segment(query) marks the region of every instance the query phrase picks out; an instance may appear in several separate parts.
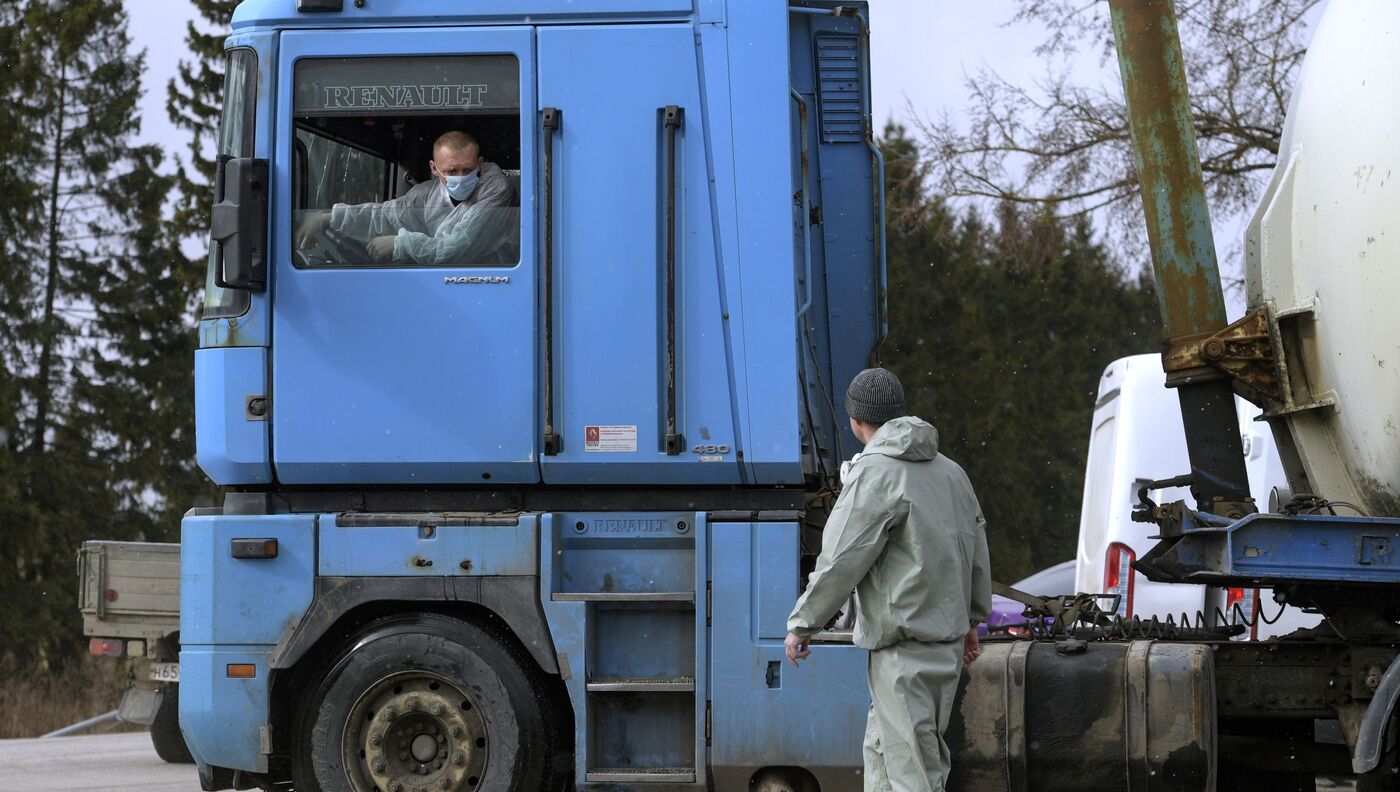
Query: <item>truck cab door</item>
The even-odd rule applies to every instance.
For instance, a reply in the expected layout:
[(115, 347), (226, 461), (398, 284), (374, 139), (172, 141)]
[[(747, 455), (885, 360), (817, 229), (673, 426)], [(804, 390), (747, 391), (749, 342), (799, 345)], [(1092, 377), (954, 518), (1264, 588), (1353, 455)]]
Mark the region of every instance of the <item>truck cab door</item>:
[[(271, 421), (275, 473), (282, 484), (400, 484), (537, 483), (536, 312), (534, 201), (535, 119), (533, 40), (530, 28), (414, 29), (283, 33), (273, 186)], [(478, 189), (463, 203), (450, 202), (428, 166), (440, 135), (462, 131), (476, 140)], [(486, 188), (500, 190), (503, 177), (514, 196), (473, 204)], [(453, 151), (471, 150), (456, 137)]]
[(559, 445), (542, 456), (543, 479), (550, 484), (712, 485), (740, 483), (743, 456), (736, 425), (726, 311), (722, 302), (715, 225), (694, 29), (687, 24), (540, 27), (538, 35), (540, 106), (558, 114), (549, 132), (552, 236), (553, 366), (546, 366)]

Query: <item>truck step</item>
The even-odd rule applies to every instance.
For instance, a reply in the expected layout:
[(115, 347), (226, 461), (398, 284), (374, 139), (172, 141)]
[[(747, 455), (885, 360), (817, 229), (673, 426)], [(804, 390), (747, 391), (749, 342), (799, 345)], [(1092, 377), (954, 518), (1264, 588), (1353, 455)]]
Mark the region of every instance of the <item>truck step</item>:
[(695, 599), (695, 592), (560, 592), (552, 594), (552, 600), (560, 602), (567, 601), (600, 602), (686, 602), (693, 603)]
[(604, 693), (625, 692), (695, 692), (695, 681), (693, 677), (651, 678), (607, 677), (599, 677), (586, 682), (586, 691)]
[(695, 770), (691, 768), (598, 768), (587, 772), (586, 776), (587, 782), (610, 783), (695, 783)]

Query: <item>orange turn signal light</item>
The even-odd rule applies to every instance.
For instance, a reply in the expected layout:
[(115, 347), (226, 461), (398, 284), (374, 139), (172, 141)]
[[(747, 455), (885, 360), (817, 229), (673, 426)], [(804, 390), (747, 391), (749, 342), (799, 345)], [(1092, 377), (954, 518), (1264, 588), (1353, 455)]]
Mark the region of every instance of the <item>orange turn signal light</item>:
[(228, 678), (239, 679), (253, 679), (256, 675), (256, 664), (246, 664), (236, 663), (234, 664), (228, 664), (226, 668), (226, 674)]
[(236, 538), (231, 541), (231, 556), (236, 559), (271, 559), (278, 557), (278, 540), (274, 538)]

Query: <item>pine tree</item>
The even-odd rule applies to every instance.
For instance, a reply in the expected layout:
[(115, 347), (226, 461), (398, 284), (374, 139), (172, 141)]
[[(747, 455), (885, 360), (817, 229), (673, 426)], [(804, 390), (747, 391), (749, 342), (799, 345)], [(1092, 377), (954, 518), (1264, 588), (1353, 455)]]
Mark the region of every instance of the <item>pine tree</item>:
[(181, 235), (202, 244), (206, 244), (214, 173), (213, 144), (221, 108), (224, 76), (224, 40), (227, 36), (233, 12), (240, 0), (189, 0), (209, 30), (204, 32), (193, 21), (187, 25), (186, 42), (195, 60), (181, 61), (178, 76), (167, 85), (167, 111), (172, 123), (190, 133), (186, 162), (178, 157), (176, 189), (181, 197), (174, 218), (175, 227)]
[(106, 186), (101, 196), (121, 225), (105, 231), (109, 242), (101, 256), (106, 265), (94, 273), (91, 290), (102, 297), (92, 323), (105, 342), (89, 354), (93, 378), (80, 383), (75, 395), (88, 409), (92, 429), (107, 441), (101, 448), (110, 472), (109, 489), (118, 500), (115, 529), (98, 538), (140, 538), (153, 541), (177, 541), (181, 515), (192, 506), (210, 504), (210, 485), (195, 464), (192, 369), (197, 337), (192, 324), (201, 273), (181, 252), (164, 210), (176, 177), (161, 174), (162, 153), (152, 145), (131, 151), (131, 168)]
[[(33, 229), (38, 226), (41, 203), (38, 183), (33, 179), (33, 163), (39, 159), (40, 138), (33, 130), (32, 107), (16, 101), (1, 101), (0, 106), (0, 194), (0, 403), (13, 406), (20, 403), (18, 373), (24, 368), (20, 336), (28, 319), (34, 296), (34, 280), (26, 264), (37, 256), (33, 240)], [(14, 5), (0, 5), (0, 96), (10, 99), (30, 93), (34, 83), (34, 70), (18, 55), (23, 26), (22, 8)], [(18, 410), (10, 409), (0, 415), (0, 453), (13, 454), (18, 437)]]
[(58, 412), (62, 412), (68, 383), (63, 374), (62, 358), (71, 357), (81, 333), (79, 314), (86, 310), (84, 295), (74, 288), (92, 265), (91, 243), (96, 238), (91, 224), (107, 210), (96, 191), (123, 165), (132, 136), (140, 130), (136, 110), (145, 56), (128, 57), (130, 41), (120, 3), (107, 0), (29, 0), (25, 13), (25, 38), (20, 47), (40, 70), (34, 108), (48, 152), (41, 161), (44, 195), (42, 286), (36, 371), (33, 380), (34, 416), (28, 436), (29, 452), (42, 457)]
[[(15, 606), (0, 617), (0, 646), (20, 660), (61, 661), (78, 642), (73, 556), (79, 542), (120, 523), (120, 499), (114, 487), (112, 450), (121, 442), (102, 414), (103, 402), (85, 395), (98, 381), (94, 361), (110, 354), (110, 339), (92, 318), (109, 306), (101, 286), (115, 256), (123, 251), (136, 214), (112, 201), (113, 186), (147, 165), (131, 148), (140, 123), (136, 110), (145, 56), (133, 53), (120, 0), (28, 0), (0, 8), (6, 63), (4, 110), (15, 123), (0, 124), (0, 136), (16, 139), (0, 147), (0, 180), (15, 185), (0, 200), (0, 223), (4, 223), (4, 351), (7, 375), (0, 385), (12, 394), (9, 436), (0, 465), (13, 465), (18, 475), (0, 477), (0, 526), (15, 566), (0, 591)], [(161, 197), (147, 196), (158, 208)]]
[[(33, 233), (39, 222), (41, 203), (38, 183), (33, 177), (33, 163), (38, 160), (40, 137), (35, 133), (31, 106), (15, 100), (32, 93), (36, 71), (20, 55), (24, 8), (17, 5), (0, 3), (0, 99), (0, 176), (0, 403), (7, 406), (0, 414), (0, 541), (6, 549), (0, 569), (0, 601), (26, 605), (30, 584), (24, 578), (28, 559), (35, 555), (37, 514), (25, 496), (25, 470), (21, 461), (21, 424), (24, 410), (21, 377), (27, 367), (25, 337), (29, 334), (36, 287), (31, 265), (38, 257)], [(7, 646), (26, 629), (24, 607), (0, 609), (0, 646)]]

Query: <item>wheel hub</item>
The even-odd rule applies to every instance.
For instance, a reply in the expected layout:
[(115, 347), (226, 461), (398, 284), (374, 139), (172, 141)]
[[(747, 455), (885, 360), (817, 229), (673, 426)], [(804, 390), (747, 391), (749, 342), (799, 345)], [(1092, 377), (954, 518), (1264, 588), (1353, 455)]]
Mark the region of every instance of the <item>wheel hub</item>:
[(471, 697), (451, 681), (430, 672), (415, 671), (391, 676), (372, 686), (353, 706), (342, 743), (345, 765), (354, 787), (362, 792), (470, 792), (480, 785), (487, 758), (488, 740), (484, 721)]

